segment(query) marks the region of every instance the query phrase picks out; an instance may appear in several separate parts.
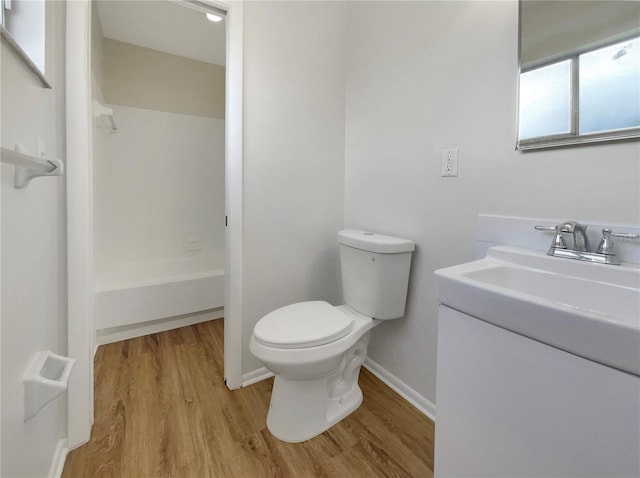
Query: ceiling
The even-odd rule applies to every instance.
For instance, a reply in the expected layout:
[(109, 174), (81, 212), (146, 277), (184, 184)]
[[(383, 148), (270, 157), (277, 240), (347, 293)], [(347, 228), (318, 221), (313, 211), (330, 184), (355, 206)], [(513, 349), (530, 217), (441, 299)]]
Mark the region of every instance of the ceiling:
[(206, 19), (203, 13), (177, 5), (178, 2), (166, 0), (97, 0), (97, 7), (104, 37), (193, 59), (224, 66), (225, 62), (225, 21), (214, 23)]

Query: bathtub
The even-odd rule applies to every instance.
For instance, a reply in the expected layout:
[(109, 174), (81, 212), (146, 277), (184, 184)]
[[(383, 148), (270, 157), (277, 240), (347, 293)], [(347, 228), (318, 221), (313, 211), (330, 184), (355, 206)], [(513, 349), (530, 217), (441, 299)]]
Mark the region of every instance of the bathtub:
[(94, 329), (96, 333), (96, 343), (101, 344), (179, 327), (206, 320), (222, 317), (224, 301), (224, 255), (215, 255), (158, 260), (127, 264), (97, 272), (94, 287)]

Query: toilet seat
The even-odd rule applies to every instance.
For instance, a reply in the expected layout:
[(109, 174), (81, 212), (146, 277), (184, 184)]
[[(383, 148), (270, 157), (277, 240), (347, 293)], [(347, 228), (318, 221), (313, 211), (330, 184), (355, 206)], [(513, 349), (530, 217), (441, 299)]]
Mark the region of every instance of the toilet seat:
[(331, 343), (345, 337), (353, 328), (354, 320), (325, 301), (312, 301), (297, 303), (283, 307), (272, 312), (263, 317), (256, 325), (254, 329), (254, 337), (256, 341), (264, 345), (275, 348), (298, 349), (314, 347)]

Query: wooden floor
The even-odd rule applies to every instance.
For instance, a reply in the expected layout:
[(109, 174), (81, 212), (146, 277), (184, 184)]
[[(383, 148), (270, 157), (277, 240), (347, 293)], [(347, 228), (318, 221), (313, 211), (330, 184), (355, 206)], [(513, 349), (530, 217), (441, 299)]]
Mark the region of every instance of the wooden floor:
[(433, 468), (434, 424), (363, 368), (359, 379), (365, 400), (360, 408), (334, 427), (314, 439), (298, 444), (289, 444), (275, 439), (266, 428), (266, 418), (273, 378), (239, 390), (229, 391), (223, 383), (223, 320), (216, 320), (171, 331), (102, 346), (98, 350), (95, 362), (95, 421), (90, 442), (68, 454), (63, 474), (64, 478), (107, 477), (178, 477), (182, 478), (203, 477), (431, 477)]

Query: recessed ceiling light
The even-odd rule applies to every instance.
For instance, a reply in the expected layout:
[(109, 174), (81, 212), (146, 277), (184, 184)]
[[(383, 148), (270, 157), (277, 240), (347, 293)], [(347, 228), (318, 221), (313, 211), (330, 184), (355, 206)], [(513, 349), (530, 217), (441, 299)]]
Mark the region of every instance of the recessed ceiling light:
[(219, 22), (224, 19), (223, 18), (223, 17), (214, 13), (208, 12), (207, 11), (206, 16), (209, 21), (215, 22)]

